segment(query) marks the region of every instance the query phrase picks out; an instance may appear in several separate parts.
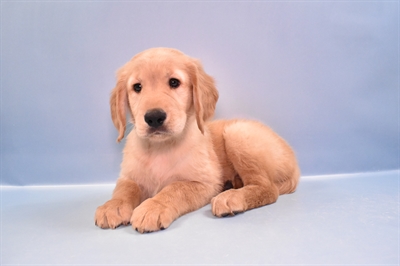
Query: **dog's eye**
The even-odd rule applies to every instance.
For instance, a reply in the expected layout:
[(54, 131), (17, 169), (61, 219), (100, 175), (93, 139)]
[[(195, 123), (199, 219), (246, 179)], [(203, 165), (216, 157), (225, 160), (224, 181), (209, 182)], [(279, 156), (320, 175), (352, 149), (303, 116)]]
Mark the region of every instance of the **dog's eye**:
[(169, 81), (169, 86), (172, 88), (178, 88), (180, 86), (180, 82), (179, 80), (175, 78), (171, 78)]
[(142, 90), (142, 85), (139, 83), (137, 83), (133, 85), (133, 90), (138, 93)]

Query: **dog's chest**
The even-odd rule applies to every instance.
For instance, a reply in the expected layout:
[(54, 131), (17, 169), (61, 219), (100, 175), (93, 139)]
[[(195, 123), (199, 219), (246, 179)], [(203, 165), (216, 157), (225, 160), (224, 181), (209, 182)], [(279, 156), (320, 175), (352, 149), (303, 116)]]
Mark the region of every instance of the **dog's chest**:
[(185, 166), (185, 160), (190, 154), (185, 155), (180, 153), (179, 154), (173, 153), (165, 153), (163, 154), (155, 154), (145, 157), (142, 163), (143, 170), (152, 177), (160, 180), (168, 178), (170, 176), (182, 171)]
[(191, 177), (185, 176), (191, 173), (192, 166), (191, 165), (193, 155), (191, 151), (173, 150), (175, 151), (156, 152), (145, 154), (138, 160), (135, 173), (138, 173), (135, 178), (137, 183), (148, 192), (149, 196), (152, 196), (159, 192), (165, 186), (175, 181), (184, 180)]

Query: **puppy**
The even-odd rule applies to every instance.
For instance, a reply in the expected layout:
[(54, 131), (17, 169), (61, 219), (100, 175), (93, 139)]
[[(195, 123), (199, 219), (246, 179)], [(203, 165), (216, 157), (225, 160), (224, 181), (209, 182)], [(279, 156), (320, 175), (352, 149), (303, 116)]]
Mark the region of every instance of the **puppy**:
[(111, 199), (97, 209), (95, 215), (95, 224), (102, 228), (113, 228), (129, 224), (140, 233), (151, 232), (165, 229), (176, 219), (182, 215), (200, 208), (211, 202), (213, 214), (218, 217), (230, 216), (255, 208), (275, 202), (280, 194), (291, 193), (295, 191), (301, 174), (293, 151), (285, 141), (270, 129), (258, 122), (245, 120), (224, 120), (209, 122), (214, 113), (218, 95), (213, 78), (206, 74), (198, 61), (176, 50), (167, 48), (153, 48), (140, 53), (135, 56), (118, 71), (116, 87), (112, 91), (110, 101), (112, 120), (119, 133), (118, 142), (124, 137), (126, 126), (126, 116), (128, 111), (135, 128), (127, 135), (120, 175)]

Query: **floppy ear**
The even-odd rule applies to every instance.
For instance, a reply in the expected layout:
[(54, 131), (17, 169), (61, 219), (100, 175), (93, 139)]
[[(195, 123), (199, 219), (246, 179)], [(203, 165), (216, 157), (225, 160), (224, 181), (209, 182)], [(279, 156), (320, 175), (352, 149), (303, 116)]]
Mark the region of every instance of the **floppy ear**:
[(193, 97), (194, 107), (196, 115), (197, 124), (201, 132), (204, 133), (204, 122), (211, 118), (214, 114), (215, 109), (218, 98), (219, 97), (218, 92), (215, 86), (214, 80), (210, 75), (206, 74), (200, 62), (196, 60), (193, 60), (192, 76), (193, 90)]
[(119, 75), (117, 83), (115, 87), (111, 92), (110, 105), (112, 121), (119, 132), (119, 135), (116, 142), (120, 142), (124, 136), (126, 125), (126, 118), (127, 98), (126, 83), (126, 79)]

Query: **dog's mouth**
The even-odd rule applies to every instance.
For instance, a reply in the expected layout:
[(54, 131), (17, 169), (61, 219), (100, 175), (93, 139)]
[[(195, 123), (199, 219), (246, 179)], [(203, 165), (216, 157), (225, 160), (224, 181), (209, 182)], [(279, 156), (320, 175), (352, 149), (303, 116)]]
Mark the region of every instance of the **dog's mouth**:
[(147, 131), (147, 137), (150, 138), (165, 138), (171, 136), (171, 132), (170, 132), (163, 126), (156, 128), (149, 128)]

